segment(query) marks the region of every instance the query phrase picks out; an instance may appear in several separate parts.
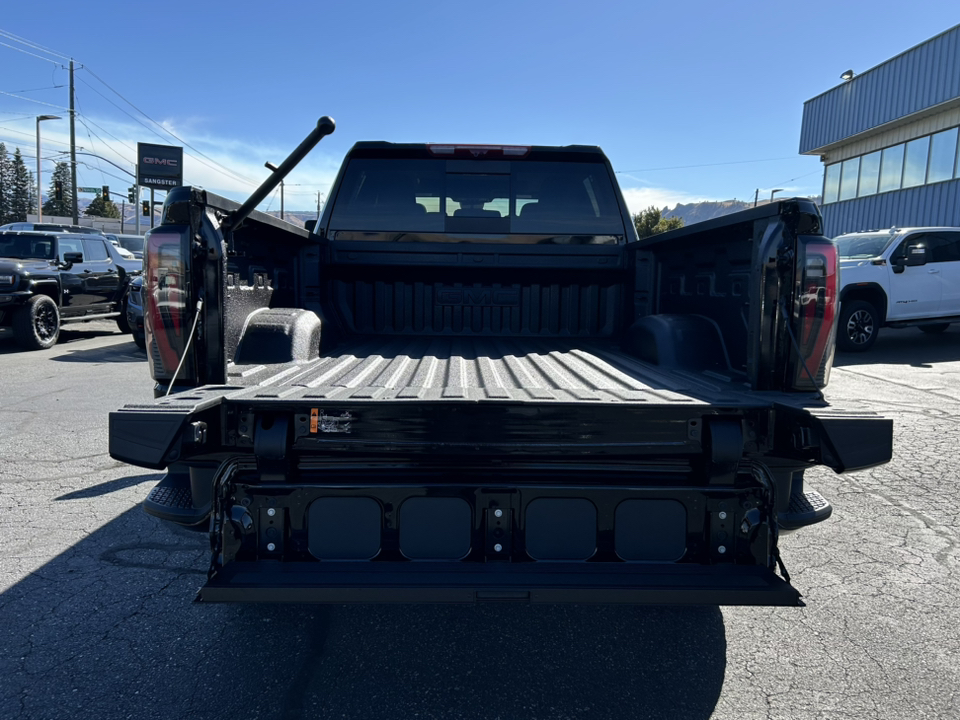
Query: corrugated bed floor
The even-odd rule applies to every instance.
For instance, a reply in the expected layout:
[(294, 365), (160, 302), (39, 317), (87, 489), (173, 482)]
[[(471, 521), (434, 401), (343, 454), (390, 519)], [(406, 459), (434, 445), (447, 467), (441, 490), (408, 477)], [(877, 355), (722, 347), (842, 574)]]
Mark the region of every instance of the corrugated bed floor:
[(494, 401), (694, 404), (723, 402), (733, 406), (754, 405), (757, 400), (738, 380), (717, 375), (695, 374), (656, 367), (631, 357), (613, 344), (593, 340), (504, 338), (474, 339), (379, 337), (345, 343), (334, 354), (305, 364), (281, 366), (230, 366), (230, 384), (244, 385), (246, 389), (230, 394), (232, 399), (248, 398), (321, 399), (335, 400)]

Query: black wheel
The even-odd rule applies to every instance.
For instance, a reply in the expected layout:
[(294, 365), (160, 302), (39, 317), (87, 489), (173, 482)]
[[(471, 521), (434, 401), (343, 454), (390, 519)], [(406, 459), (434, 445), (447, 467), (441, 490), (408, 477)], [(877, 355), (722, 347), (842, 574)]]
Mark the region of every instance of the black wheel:
[(117, 319), (117, 324), (120, 331), (125, 334), (131, 333), (131, 328), (127, 319), (127, 305), (125, 301), (120, 308), (120, 315)]
[(146, 352), (145, 335), (141, 333), (133, 333), (133, 339), (137, 347), (142, 351)]
[(948, 323), (937, 323), (939, 324), (923, 325), (919, 326), (919, 329), (923, 332), (929, 334), (938, 334), (942, 333), (947, 330), (950, 324)]
[(838, 323), (837, 338), (837, 345), (840, 350), (848, 352), (865, 352), (875, 343), (880, 327), (880, 316), (877, 310), (871, 303), (859, 299), (842, 305)]
[(14, 337), (20, 346), (29, 350), (37, 350), (50, 348), (57, 343), (60, 330), (60, 321), (58, 308), (56, 302), (48, 296), (38, 295), (29, 299), (17, 312), (13, 320)]

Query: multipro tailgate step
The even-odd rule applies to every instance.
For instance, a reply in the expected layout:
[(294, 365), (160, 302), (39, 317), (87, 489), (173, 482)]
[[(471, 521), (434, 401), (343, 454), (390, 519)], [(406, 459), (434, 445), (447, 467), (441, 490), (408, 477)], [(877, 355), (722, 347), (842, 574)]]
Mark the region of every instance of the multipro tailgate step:
[(794, 530), (824, 521), (832, 515), (832, 504), (818, 492), (813, 490), (801, 490), (792, 492), (787, 510), (778, 514), (778, 525), (785, 530)]
[(520, 601), (540, 603), (699, 604), (726, 605), (803, 606), (799, 592), (768, 569), (751, 566), (648, 565), (627, 563), (474, 563), (302, 562), (278, 563), (235, 562), (218, 571), (199, 592), (197, 600), (211, 602), (372, 603), (472, 603), (480, 601)]
[(150, 515), (185, 526), (195, 526), (205, 522), (209, 517), (212, 503), (208, 501), (196, 507), (191, 487), (190, 476), (185, 473), (168, 472), (166, 476), (151, 490), (143, 504), (144, 511)]

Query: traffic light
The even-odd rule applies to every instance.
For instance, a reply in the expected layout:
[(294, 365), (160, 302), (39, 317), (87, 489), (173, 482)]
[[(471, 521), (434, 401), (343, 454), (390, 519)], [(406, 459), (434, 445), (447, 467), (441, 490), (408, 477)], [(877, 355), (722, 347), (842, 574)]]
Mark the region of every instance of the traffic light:
[(63, 183), (59, 180), (55, 180), (54, 184), (55, 190), (55, 198), (57, 202), (62, 202), (63, 198)]
[(149, 216), (150, 212), (149, 203), (150, 202), (146, 200), (142, 202), (142, 215), (145, 216)]
[(128, 194), (127, 196), (130, 203), (136, 203), (136, 187), (132, 186), (128, 190)]
[(109, 186), (105, 185), (103, 186), (102, 187), (102, 197), (104, 201), (109, 201), (110, 197), (109, 190)]

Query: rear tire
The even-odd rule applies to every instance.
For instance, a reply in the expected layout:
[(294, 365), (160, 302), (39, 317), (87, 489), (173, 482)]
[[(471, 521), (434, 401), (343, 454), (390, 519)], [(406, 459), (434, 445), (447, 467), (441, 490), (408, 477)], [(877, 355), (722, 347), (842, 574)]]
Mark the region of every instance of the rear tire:
[(146, 352), (145, 335), (136, 333), (133, 333), (133, 339), (137, 347), (142, 351)]
[(938, 323), (940, 324), (922, 325), (918, 328), (923, 332), (927, 334), (938, 334), (942, 333), (947, 330), (950, 324), (948, 323)]
[(57, 343), (60, 330), (60, 319), (57, 304), (52, 298), (44, 295), (36, 295), (28, 300), (15, 314), (13, 320), (13, 329), (15, 339), (20, 346), (28, 350), (39, 350), (51, 348)]
[(117, 319), (117, 324), (120, 331), (125, 334), (129, 334), (132, 330), (127, 319), (127, 305), (125, 301), (120, 307), (120, 315)]
[(880, 327), (880, 316), (878, 311), (871, 303), (861, 300), (856, 300), (842, 305), (837, 330), (837, 348), (845, 352), (864, 352), (870, 349), (876, 340)]

